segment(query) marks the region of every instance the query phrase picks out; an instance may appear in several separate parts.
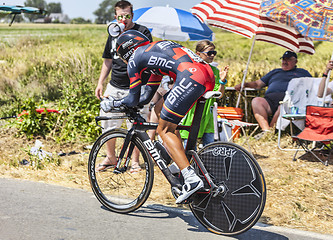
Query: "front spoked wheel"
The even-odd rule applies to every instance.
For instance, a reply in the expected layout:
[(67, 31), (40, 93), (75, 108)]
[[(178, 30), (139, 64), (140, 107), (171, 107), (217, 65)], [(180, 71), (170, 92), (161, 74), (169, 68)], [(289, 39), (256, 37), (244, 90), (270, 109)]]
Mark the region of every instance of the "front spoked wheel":
[[(131, 212), (139, 208), (148, 198), (153, 184), (154, 173), (152, 161), (148, 153), (145, 149), (141, 140), (134, 136), (131, 140), (127, 148), (123, 159), (120, 159), (121, 165), (118, 170), (112, 167), (104, 171), (96, 171), (96, 167), (103, 162), (106, 157), (111, 142), (115, 141), (115, 155), (119, 160), (120, 153), (123, 147), (127, 132), (125, 129), (117, 129), (108, 131), (101, 135), (94, 144), (90, 153), (88, 167), (89, 177), (91, 186), (96, 198), (100, 201), (103, 206), (112, 211), (119, 213), (126, 213)], [(141, 169), (137, 168), (131, 170), (132, 162), (134, 161), (138, 161)], [(132, 154), (131, 153), (131, 148), (133, 149)]]
[[(193, 196), (193, 200), (190, 207), (196, 218), (209, 230), (215, 233), (226, 235), (235, 235), (246, 231), (252, 227), (259, 219), (264, 209), (266, 198), (266, 187), (264, 177), (260, 166), (251, 154), (243, 148), (233, 143), (225, 142), (216, 142), (206, 146), (198, 152), (198, 154), (213, 181), (216, 185), (224, 190), (215, 196), (213, 192), (207, 193), (197, 193)], [(206, 189), (211, 189), (197, 165), (193, 159), (191, 164), (195, 169), (197, 174), (204, 180)]]

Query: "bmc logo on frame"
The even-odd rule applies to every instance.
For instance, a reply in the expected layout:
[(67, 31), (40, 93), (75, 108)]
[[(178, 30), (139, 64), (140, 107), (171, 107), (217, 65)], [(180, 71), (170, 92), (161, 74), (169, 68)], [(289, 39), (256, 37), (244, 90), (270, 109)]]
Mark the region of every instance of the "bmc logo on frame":
[(163, 169), (167, 167), (165, 163), (161, 157), (158, 151), (153, 143), (149, 138), (148, 140), (147, 140), (143, 142), (145, 146), (149, 152), (152, 157), (160, 168), (161, 169)]

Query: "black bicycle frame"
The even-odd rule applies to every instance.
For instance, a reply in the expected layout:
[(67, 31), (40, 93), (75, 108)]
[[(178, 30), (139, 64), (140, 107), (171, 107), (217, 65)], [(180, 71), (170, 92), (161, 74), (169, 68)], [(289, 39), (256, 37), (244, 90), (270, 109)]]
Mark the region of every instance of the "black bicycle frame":
[[(127, 170), (129, 161), (127, 161), (133, 152), (134, 148), (134, 144), (129, 142), (135, 134), (143, 143), (145, 147), (148, 151), (150, 155), (162, 172), (171, 185), (172, 187), (176, 187), (180, 188), (183, 184), (181, 178), (174, 176), (171, 172), (155, 145), (149, 137), (146, 131), (149, 130), (154, 130), (158, 127), (158, 123), (145, 122), (134, 121), (131, 129), (129, 130), (124, 142), (122, 149), (118, 157), (118, 163), (114, 171), (119, 173)], [(185, 130), (189, 132), (189, 136), (185, 150), (186, 155), (189, 161), (193, 156), (193, 158), (211, 188), (206, 190), (209, 191), (213, 188), (216, 188), (216, 186), (213, 182), (195, 150), (196, 148), (197, 137), (199, 132), (201, 120), (206, 100), (205, 98), (201, 98), (197, 101), (192, 124), (191, 126), (178, 125), (176, 130)], [(129, 149), (127, 154), (125, 168), (120, 170), (121, 160), (123, 159), (127, 149)], [(106, 120), (110, 119), (110, 117), (99, 117), (95, 120)]]

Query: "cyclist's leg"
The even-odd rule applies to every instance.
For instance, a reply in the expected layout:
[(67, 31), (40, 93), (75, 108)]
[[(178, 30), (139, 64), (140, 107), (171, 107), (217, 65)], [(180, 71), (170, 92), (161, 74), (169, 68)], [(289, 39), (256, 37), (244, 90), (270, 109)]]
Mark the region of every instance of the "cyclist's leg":
[(180, 169), (184, 169), (190, 165), (186, 157), (184, 149), (180, 140), (176, 134), (175, 133), (175, 129), (176, 131), (177, 124), (176, 124), (160, 119), (159, 124), (157, 131), (161, 138), (162, 138), (163, 142), (167, 147), (173, 159), (176, 163)]
[(176, 129), (177, 125), (187, 112), (202, 94), (206, 91), (206, 87), (190, 78), (182, 77), (176, 80), (175, 84), (165, 100), (161, 113), (161, 118), (157, 130), (163, 141), (170, 153), (174, 161), (178, 166), (184, 178), (185, 183), (183, 187), (182, 192), (175, 202), (180, 203), (187, 199), (192, 194), (203, 186), (202, 180), (198, 177), (190, 166), (186, 156), (185, 151), (180, 138), (176, 134)]
[[(159, 99), (155, 105), (152, 110), (152, 115), (154, 115), (154, 120), (153, 122), (159, 123), (160, 116), (161, 110), (163, 106), (164, 102), (164, 98), (163, 97)], [(181, 139), (180, 136), (179, 131), (175, 131), (176, 135)], [(165, 144), (163, 144), (165, 148), (166, 148), (168, 152), (170, 152), (167, 145)], [(149, 133), (148, 135), (150, 136)]]
[(165, 144), (171, 155), (173, 159), (181, 170), (186, 168), (190, 165), (185, 154), (185, 151), (180, 138), (176, 134), (176, 129), (178, 124), (188, 111), (202, 94), (206, 91), (206, 88), (192, 79), (180, 76), (178, 76), (173, 87), (170, 92), (166, 95), (165, 100), (160, 112), (160, 116), (159, 125), (157, 131), (160, 136)]
[(199, 189), (203, 187), (203, 182), (195, 173), (193, 169), (190, 165), (185, 154), (185, 151), (183, 147), (182, 143), (180, 139), (175, 132), (177, 125), (173, 123), (160, 119), (158, 128), (157, 129), (158, 134), (160, 135), (163, 141), (170, 153), (174, 161), (178, 166), (184, 178), (185, 183), (183, 187), (182, 192), (178, 198), (177, 197), (176, 203), (180, 203), (187, 199), (191, 195)]

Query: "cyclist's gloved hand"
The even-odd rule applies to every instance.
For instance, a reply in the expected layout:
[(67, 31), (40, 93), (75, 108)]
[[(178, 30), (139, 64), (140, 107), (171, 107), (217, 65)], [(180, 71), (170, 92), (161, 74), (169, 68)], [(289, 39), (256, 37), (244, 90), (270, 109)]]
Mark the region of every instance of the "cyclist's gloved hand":
[(103, 98), (101, 102), (100, 101), (100, 106), (103, 111), (105, 112), (109, 112), (115, 108), (115, 99), (112, 97), (111, 96)]

